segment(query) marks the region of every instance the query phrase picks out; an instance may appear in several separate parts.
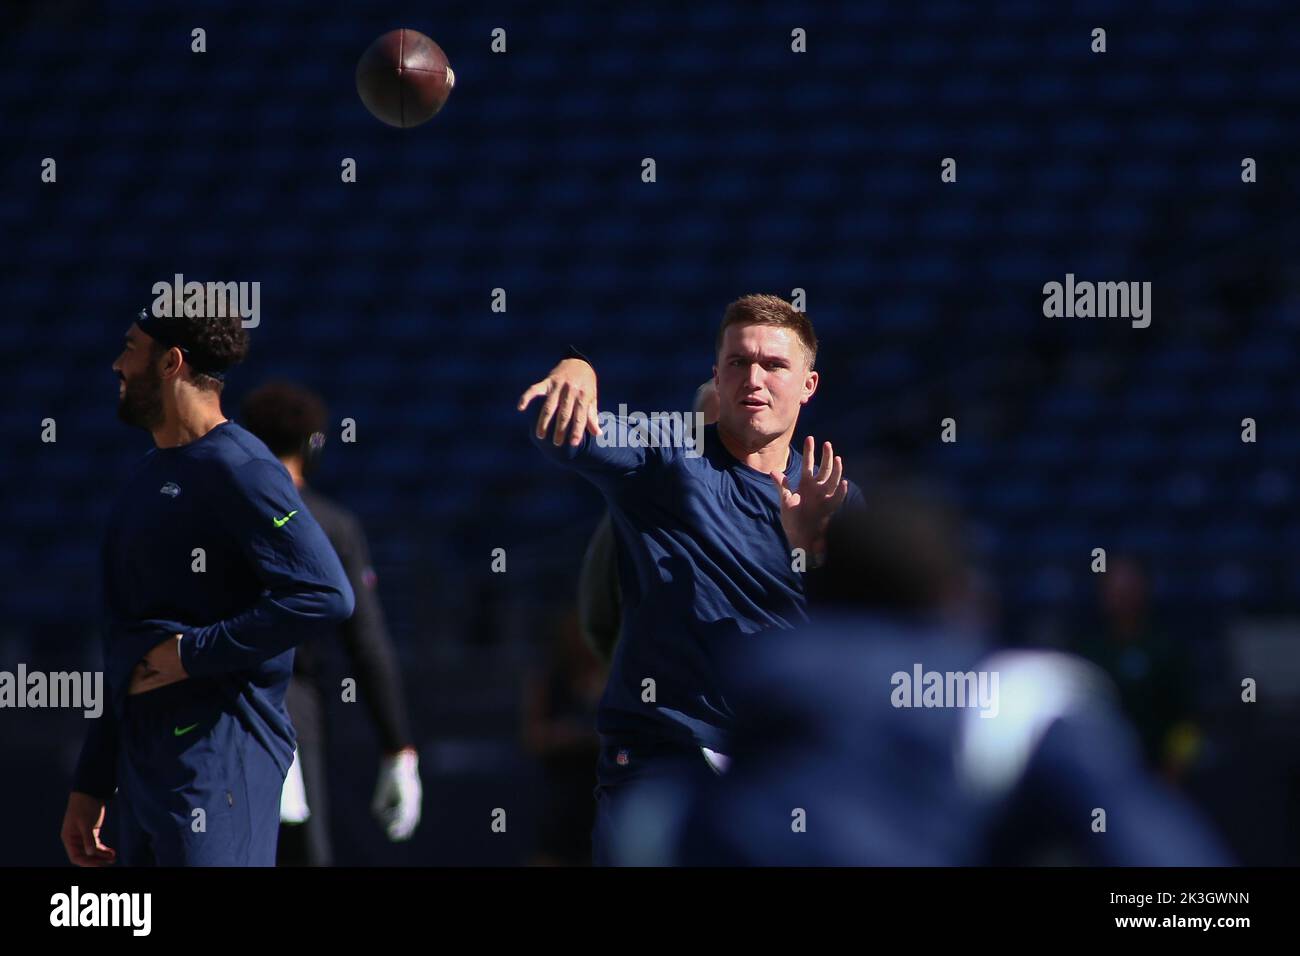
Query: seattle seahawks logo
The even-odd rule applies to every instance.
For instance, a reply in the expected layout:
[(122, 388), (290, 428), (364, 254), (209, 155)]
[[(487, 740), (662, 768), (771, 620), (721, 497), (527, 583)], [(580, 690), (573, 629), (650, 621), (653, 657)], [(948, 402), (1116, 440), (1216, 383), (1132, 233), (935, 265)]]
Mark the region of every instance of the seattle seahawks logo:
[(160, 493), (174, 498), (180, 494), (181, 488), (176, 483), (168, 481), (160, 489)]

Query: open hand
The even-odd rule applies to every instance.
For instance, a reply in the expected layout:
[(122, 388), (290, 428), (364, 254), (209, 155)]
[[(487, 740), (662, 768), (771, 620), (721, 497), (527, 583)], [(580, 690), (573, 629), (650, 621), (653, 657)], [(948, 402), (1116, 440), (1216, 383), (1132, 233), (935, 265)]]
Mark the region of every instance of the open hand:
[(530, 386), (519, 399), (516, 410), (523, 411), (535, 397), (545, 396), (538, 418), (536, 432), (538, 438), (545, 438), (553, 418), (555, 422), (553, 444), (562, 445), (566, 432), (570, 432), (570, 444), (577, 446), (581, 441), (584, 428), (597, 438), (600, 434), (597, 406), (597, 382), (594, 370), (590, 364), (580, 359), (565, 359), (555, 366), (546, 378)]
[(781, 521), (791, 548), (801, 548), (816, 566), (824, 555), (826, 530), (831, 518), (847, 496), (848, 482), (842, 479), (843, 468), (841, 458), (834, 456), (831, 442), (824, 442), (820, 468), (814, 469), (815, 440), (809, 435), (804, 442), (802, 469), (797, 492), (789, 489), (783, 471), (773, 470), (770, 474), (781, 491)]
[(61, 839), (68, 858), (74, 865), (86, 867), (107, 867), (116, 860), (116, 851), (104, 844), (99, 838), (105, 816), (105, 802), (87, 794), (75, 791), (70, 794), (61, 830)]

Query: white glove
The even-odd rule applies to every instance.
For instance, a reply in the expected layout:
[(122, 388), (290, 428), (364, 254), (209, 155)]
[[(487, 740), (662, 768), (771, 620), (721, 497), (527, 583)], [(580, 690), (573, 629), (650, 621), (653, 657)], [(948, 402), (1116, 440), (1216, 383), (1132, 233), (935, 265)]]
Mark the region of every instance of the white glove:
[(305, 786), (297, 748), (295, 748), (292, 762), (283, 784), (280, 808), (280, 819), (282, 823), (302, 824), (310, 817), (310, 811), (306, 799)]
[(712, 750), (706, 747), (701, 747), (702, 753), (706, 761), (712, 770), (719, 775), (724, 774), (729, 767), (731, 757), (726, 755)]
[(418, 754), (413, 750), (402, 750), (397, 754), (383, 758), (371, 807), (373, 815), (386, 830), (390, 841), (403, 841), (410, 838), (418, 824), (421, 816), (422, 788), (418, 772)]

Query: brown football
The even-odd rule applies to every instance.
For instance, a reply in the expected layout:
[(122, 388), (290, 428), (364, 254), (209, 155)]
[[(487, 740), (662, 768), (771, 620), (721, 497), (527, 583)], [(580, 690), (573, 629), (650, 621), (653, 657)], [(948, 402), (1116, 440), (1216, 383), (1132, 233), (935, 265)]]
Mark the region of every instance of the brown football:
[(455, 82), (454, 74), (442, 49), (429, 37), (412, 29), (395, 29), (381, 36), (372, 43), (361, 57), (356, 70), (356, 83), (359, 96), (370, 113), (388, 125), (404, 128), (420, 125), (435, 116), (445, 103)]

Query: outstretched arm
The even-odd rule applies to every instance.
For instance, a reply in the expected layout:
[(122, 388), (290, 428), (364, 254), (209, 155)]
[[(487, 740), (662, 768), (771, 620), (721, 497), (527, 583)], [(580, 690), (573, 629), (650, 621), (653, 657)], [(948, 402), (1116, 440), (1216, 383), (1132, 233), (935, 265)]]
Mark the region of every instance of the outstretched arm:
[[(605, 491), (610, 491), (619, 480), (641, 473), (651, 461), (648, 443), (630, 441), (619, 443), (612, 432), (603, 433), (597, 406), (597, 381), (594, 369), (587, 360), (579, 358), (566, 358), (557, 364), (546, 377), (530, 386), (521, 396), (516, 409), (523, 412), (537, 398), (543, 399), (530, 437), (535, 445), (555, 463), (573, 469)], [(612, 416), (605, 413), (606, 425), (611, 423)]]

